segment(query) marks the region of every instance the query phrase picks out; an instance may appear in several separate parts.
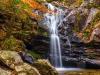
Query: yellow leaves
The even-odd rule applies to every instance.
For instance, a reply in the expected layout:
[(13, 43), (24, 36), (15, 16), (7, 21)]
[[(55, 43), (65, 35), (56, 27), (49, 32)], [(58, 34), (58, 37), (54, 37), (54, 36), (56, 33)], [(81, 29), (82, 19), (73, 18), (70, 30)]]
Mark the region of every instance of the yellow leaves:
[(29, 16), (33, 17), (37, 20), (43, 19), (42, 18), (42, 17), (36, 14), (29, 11), (25, 9), (24, 10)]
[(48, 12), (48, 9), (44, 6), (32, 0), (22, 0), (23, 2), (29, 4), (31, 8), (32, 6), (33, 9), (37, 9), (43, 12)]
[[(20, 0), (23, 2), (29, 5), (32, 9), (36, 9), (44, 13), (49, 12), (49, 10), (44, 6), (38, 3), (33, 0)], [(24, 9), (25, 12), (31, 16), (38, 20), (40, 20), (42, 17), (37, 14), (36, 14), (31, 11), (31, 13), (28, 9)]]

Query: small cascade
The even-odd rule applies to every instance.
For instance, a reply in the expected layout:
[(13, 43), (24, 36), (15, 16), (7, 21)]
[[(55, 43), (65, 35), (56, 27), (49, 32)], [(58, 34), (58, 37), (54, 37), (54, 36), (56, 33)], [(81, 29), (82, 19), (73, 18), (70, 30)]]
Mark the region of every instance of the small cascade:
[(56, 67), (60, 67), (60, 69), (63, 65), (62, 64), (62, 57), (61, 53), (60, 40), (58, 34), (58, 28), (62, 23), (64, 18), (64, 14), (63, 10), (60, 9), (53, 6), (54, 5), (48, 4), (47, 3), (48, 9), (49, 9), (55, 12), (51, 13), (53, 14), (47, 13), (43, 16), (45, 16), (45, 22), (48, 27), (50, 34), (50, 59), (52, 64)]

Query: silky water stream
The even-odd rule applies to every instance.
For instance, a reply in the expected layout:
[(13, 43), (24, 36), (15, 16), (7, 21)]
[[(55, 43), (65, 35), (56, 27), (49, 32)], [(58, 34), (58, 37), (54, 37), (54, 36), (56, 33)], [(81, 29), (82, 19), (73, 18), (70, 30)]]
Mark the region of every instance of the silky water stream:
[[(73, 70), (78, 70), (80, 69), (72, 68), (65, 68), (63, 67), (62, 58), (61, 48), (60, 43), (60, 39), (58, 33), (59, 35), (58, 30), (58, 28), (61, 24), (62, 26), (62, 24), (65, 19), (66, 18), (70, 16), (70, 15), (74, 13), (69, 13), (67, 17), (64, 17), (65, 14), (63, 10), (54, 6), (53, 5), (48, 3), (47, 5), (48, 9), (53, 10), (51, 11), (55, 11), (51, 14), (52, 13), (47, 13), (43, 16), (46, 17), (44, 19), (45, 23), (44, 21), (45, 25), (47, 25), (47, 26), (49, 30), (50, 36), (50, 60), (53, 65), (59, 73), (60, 75), (64, 75), (62, 74), (66, 71)], [(70, 41), (68, 42), (69, 44), (70, 46)], [(68, 37), (67, 39), (69, 40)]]

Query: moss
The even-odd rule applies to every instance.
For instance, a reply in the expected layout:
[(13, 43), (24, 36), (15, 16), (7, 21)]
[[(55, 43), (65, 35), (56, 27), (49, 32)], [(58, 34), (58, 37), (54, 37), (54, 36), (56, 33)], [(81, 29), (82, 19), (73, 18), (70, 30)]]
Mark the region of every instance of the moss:
[(99, 8), (100, 10), (100, 5), (98, 5), (94, 3), (89, 3), (87, 6), (88, 9), (95, 8)]
[(100, 10), (95, 16), (95, 17), (91, 24), (92, 26), (96, 25), (97, 22), (100, 21)]
[[(83, 38), (88, 39), (90, 36), (92, 32), (96, 27), (95, 25), (100, 21), (100, 10), (95, 16), (93, 20), (90, 24), (91, 25), (87, 25), (89, 26), (83, 31)], [(99, 27), (99, 26), (98, 25), (98, 27)]]
[(18, 51), (25, 50), (25, 48), (24, 50), (25, 46), (22, 41), (17, 40), (17, 39), (12, 36), (8, 37), (10, 38), (4, 39), (6, 40), (2, 42), (2, 49), (5, 50), (11, 50)]
[(77, 0), (76, 2), (77, 6), (80, 6), (83, 2), (85, 0)]
[(29, 54), (34, 58), (39, 59), (43, 58), (42, 55), (35, 53), (37, 52), (32, 51), (28, 51), (28, 55)]
[(81, 15), (79, 13), (75, 16), (77, 16), (77, 21), (75, 29), (76, 27), (76, 31), (79, 31), (79, 23), (81, 20)]
[(32, 32), (26, 31), (20, 30), (22, 31), (20, 31), (16, 33), (23, 36), (27, 36)]
[(86, 31), (83, 33), (83, 37), (88, 37), (89, 33), (90, 32)]
[[(28, 19), (26, 18), (30, 15), (26, 15), (25, 11), (24, 10), (24, 9), (28, 9), (28, 11), (31, 11), (31, 9), (28, 4), (23, 3), (21, 0), (2, 0), (4, 1), (0, 0), (0, 9), (4, 10), (8, 10), (13, 13), (19, 16), (19, 18), (23, 19), (21, 20)], [(20, 16), (20, 14), (21, 14), (21, 15)]]
[(44, 28), (39, 28), (38, 30), (38, 34), (46, 36), (48, 36), (48, 32), (43, 29)]
[(78, 13), (74, 16), (76, 16), (76, 22), (73, 28), (73, 31), (76, 32), (81, 32), (79, 31), (83, 28), (81, 26), (84, 19), (85, 17), (86, 19), (86, 14), (80, 15), (82, 14)]
[(76, 8), (74, 7), (78, 7), (85, 1), (83, 0), (74, 0), (72, 4), (72, 2), (69, 3), (71, 7)]
[(34, 62), (33, 66), (37, 68), (39, 71), (41, 75), (58, 75), (58, 73), (55, 69), (49, 62), (48, 60), (42, 59), (38, 59), (38, 60)]

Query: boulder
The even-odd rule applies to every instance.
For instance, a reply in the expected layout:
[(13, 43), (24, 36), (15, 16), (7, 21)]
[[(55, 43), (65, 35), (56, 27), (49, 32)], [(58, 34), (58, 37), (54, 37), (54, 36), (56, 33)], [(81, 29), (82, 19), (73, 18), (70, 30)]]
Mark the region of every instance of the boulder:
[(40, 75), (40, 74), (36, 68), (29, 65), (30, 64), (24, 63), (23, 64), (15, 66), (15, 70), (17, 71), (18, 75), (29, 75), (27, 74), (32, 75)]
[(12, 75), (12, 72), (8, 70), (0, 68), (0, 75)]
[[(36, 68), (24, 62), (23, 61), (18, 53), (19, 52), (11, 51), (6, 51), (2, 50), (1, 52), (0, 50), (0, 66), (2, 66), (0, 69), (0, 75), (12, 75), (12, 73), (14, 70), (14, 74), (13, 75), (17, 75), (15, 74), (20, 75), (29, 75), (27, 74), (32, 75), (40, 75), (40, 74)], [(5, 67), (7, 70), (4, 70)], [(12, 71), (7, 71), (10, 70)]]
[(41, 74), (42, 75), (58, 75), (58, 74), (54, 67), (50, 64), (48, 60), (42, 59), (37, 60), (36, 63), (35, 61), (33, 65), (38, 69)]
[(23, 63), (23, 61), (20, 56), (19, 56), (17, 52), (13, 51), (9, 51), (3, 50), (1, 51), (0, 52), (0, 60), (2, 61), (8, 66), (13, 69), (14, 69), (15, 65)]

